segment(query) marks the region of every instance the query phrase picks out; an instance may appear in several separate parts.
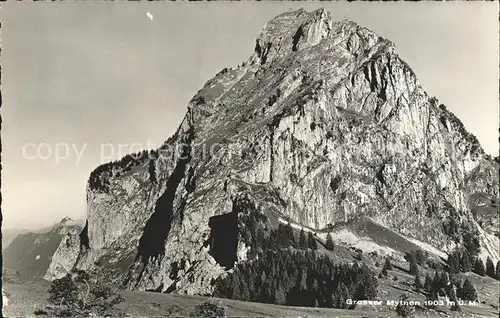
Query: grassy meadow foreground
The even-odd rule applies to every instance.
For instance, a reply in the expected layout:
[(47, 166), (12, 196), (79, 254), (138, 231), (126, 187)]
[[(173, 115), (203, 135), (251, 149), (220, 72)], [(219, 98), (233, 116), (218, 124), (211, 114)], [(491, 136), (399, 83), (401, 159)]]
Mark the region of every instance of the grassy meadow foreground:
[[(209, 297), (158, 293), (150, 292), (123, 291), (123, 301), (115, 306), (116, 310), (129, 317), (187, 317), (191, 315), (195, 307), (208, 300), (212, 300), (226, 308), (226, 314), (230, 317), (397, 317), (395, 306), (380, 306), (358, 305), (355, 310), (324, 308), (285, 306)], [(36, 312), (45, 308), (49, 305), (49, 293), (50, 283), (41, 279), (27, 283), (19, 282), (4, 282), (4, 288), (9, 298), (9, 305), (3, 308), (3, 317), (34, 317)], [(488, 277), (481, 277), (470, 272), (467, 277), (481, 288), (477, 291), (483, 299), (474, 306), (462, 306), (462, 312), (455, 312), (445, 307), (438, 307), (433, 310), (428, 310), (420, 306), (415, 306), (412, 317), (498, 317), (498, 282)], [(404, 292), (409, 296), (411, 300), (424, 301), (425, 295), (415, 292), (408, 284), (413, 278), (402, 269), (395, 268), (389, 272), (389, 279), (380, 279), (378, 299), (383, 300), (397, 300), (399, 295)]]

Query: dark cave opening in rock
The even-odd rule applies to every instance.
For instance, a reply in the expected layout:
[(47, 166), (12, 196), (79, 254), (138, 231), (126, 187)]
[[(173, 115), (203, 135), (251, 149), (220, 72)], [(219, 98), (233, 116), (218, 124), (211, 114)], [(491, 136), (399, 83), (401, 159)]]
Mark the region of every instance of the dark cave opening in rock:
[(233, 268), (234, 264), (237, 259), (238, 228), (237, 221), (237, 213), (230, 213), (211, 217), (209, 220), (209, 225), (211, 229), (209, 243), (210, 241), (210, 253), (220, 265), (229, 269)]

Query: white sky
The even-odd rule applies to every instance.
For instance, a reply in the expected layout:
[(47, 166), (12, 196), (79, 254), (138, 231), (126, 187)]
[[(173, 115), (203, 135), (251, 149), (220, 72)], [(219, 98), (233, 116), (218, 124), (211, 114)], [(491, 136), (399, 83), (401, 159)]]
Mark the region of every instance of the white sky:
[[(335, 20), (347, 18), (371, 29), (394, 42), (399, 54), (412, 68), (429, 94), (435, 96), (461, 119), (469, 131), (476, 135), (488, 153), (498, 155), (498, 4), (494, 2), (456, 2), (383, 3), (363, 2), (307, 2), (145, 3), (101, 2), (40, 3), (12, 2), (2, 4), (2, 82), (3, 90), (2, 125), (3, 159), (2, 184), (4, 228), (35, 228), (48, 225), (68, 216), (78, 219), (85, 216), (85, 188), (89, 173), (101, 162), (99, 149), (103, 143), (117, 144), (160, 144), (175, 131), (185, 112), (187, 103), (205, 82), (225, 67), (234, 67), (249, 57), (253, 50), (256, 38), (266, 21), (291, 8), (327, 8)], [(47, 143), (53, 148), (59, 143), (73, 145), (79, 150), (87, 144), (79, 163), (73, 150), (67, 159), (56, 164), (53, 156), (46, 160), (24, 158), (22, 149), (24, 145)], [(148, 18), (147, 11), (153, 15), (153, 19)]]

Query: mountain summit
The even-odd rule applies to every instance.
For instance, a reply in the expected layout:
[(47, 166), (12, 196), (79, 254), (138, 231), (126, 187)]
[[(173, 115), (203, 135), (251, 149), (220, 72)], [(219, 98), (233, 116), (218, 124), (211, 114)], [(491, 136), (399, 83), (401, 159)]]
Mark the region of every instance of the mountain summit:
[[(211, 292), (216, 278), (226, 273), (236, 263), (246, 262), (261, 248), (256, 237), (269, 235), (271, 229), (284, 222), (316, 234), (318, 240), (330, 233), (367, 223), (434, 251), (448, 252), (473, 237), (480, 242), (480, 256), (498, 260), (498, 238), (494, 232), (498, 222), (498, 213), (494, 207), (498, 198), (498, 164), (485, 154), (475, 137), (467, 132), (461, 122), (434, 98), (427, 95), (409, 66), (398, 56), (392, 43), (371, 31), (348, 20), (334, 22), (327, 11), (322, 9), (311, 12), (300, 10), (282, 14), (267, 23), (256, 41), (255, 50), (248, 60), (236, 68), (224, 69), (207, 82), (188, 104), (188, 110), (178, 130), (160, 149), (127, 156), (121, 160), (100, 166), (91, 174), (87, 187), (88, 212), (86, 225), (80, 236), (59, 248), (52, 262), (74, 262), (74, 266), (92, 273), (107, 281), (123, 284), (132, 289), (206, 294)], [(65, 273), (48, 270), (47, 278), (61, 277)], [(400, 253), (397, 243), (387, 240), (393, 253)]]

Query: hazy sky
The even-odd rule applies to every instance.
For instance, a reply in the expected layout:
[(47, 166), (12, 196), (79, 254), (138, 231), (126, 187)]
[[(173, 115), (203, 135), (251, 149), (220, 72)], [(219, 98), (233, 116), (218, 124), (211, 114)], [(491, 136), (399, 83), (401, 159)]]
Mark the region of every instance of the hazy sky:
[[(147, 148), (149, 143), (160, 144), (175, 131), (186, 110), (186, 104), (205, 82), (225, 67), (234, 67), (250, 56), (255, 44), (255, 39), (266, 21), (291, 8), (327, 8), (335, 20), (348, 18), (393, 41), (399, 54), (413, 69), (429, 94), (434, 95), (461, 119), (469, 131), (476, 135), (488, 153), (498, 154), (498, 4), (494, 2), (349, 3), (345, 2), (285, 3), (242, 2), (238, 3), (146, 3), (98, 2), (42, 3), (11, 2), (2, 4), (2, 63), (3, 123), (2, 128), (3, 158), (2, 183), (4, 228), (32, 228), (46, 226), (65, 217), (83, 218), (86, 212), (85, 188), (89, 173), (101, 162), (101, 144), (114, 144), (116, 159), (119, 144), (130, 145), (137, 142)], [(56, 145), (62, 143), (74, 147), (67, 158), (56, 164), (54, 154)], [(47, 159), (34, 158), (36, 146)], [(75, 150), (83, 153), (79, 162)], [(146, 12), (151, 12), (153, 19), (147, 17)]]

